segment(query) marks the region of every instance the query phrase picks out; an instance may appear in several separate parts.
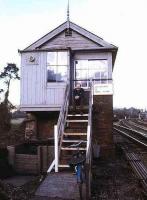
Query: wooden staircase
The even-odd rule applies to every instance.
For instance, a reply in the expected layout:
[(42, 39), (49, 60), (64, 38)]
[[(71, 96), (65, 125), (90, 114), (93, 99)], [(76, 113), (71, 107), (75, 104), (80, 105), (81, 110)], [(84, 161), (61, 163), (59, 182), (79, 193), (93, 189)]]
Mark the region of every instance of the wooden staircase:
[[(68, 84), (65, 93), (64, 98), (64, 102), (60, 111), (60, 116), (59, 114), (58, 123), (54, 127), (54, 159), (49, 167), (47, 172), (48, 174), (46, 178), (43, 183), (39, 187), (37, 195), (43, 196), (45, 192), (43, 191), (47, 191), (46, 196), (51, 197), (55, 197), (53, 196), (59, 197), (65, 199), (66, 193), (68, 189), (68, 185), (71, 185), (71, 188), (75, 188), (70, 190), (70, 194), (68, 194), (69, 199), (79, 200), (79, 189), (77, 185), (76, 175), (71, 172), (71, 168), (69, 166), (69, 162), (73, 154), (81, 150), (86, 155), (85, 166), (86, 174), (85, 178), (86, 180), (84, 184), (85, 190), (84, 194), (87, 196), (83, 199), (89, 199), (91, 192), (90, 187), (91, 189), (91, 164), (92, 146), (91, 142), (92, 138), (92, 105), (93, 103), (92, 88), (90, 88), (89, 105), (83, 107), (83, 112), (82, 116), (79, 109), (77, 109), (77, 113), (73, 115), (73, 108), (69, 104), (69, 86)], [(52, 188), (52, 183), (51, 178), (55, 179), (54, 187)], [(53, 169), (55, 172), (57, 173), (53, 173)], [(55, 191), (61, 191), (58, 193)], [(53, 189), (54, 191), (52, 194)], [(76, 195), (76, 197), (73, 196)]]
[(60, 142), (60, 153), (59, 164), (59, 168), (61, 169), (69, 167), (69, 161), (74, 153), (78, 151), (82, 151), (86, 153), (87, 145), (87, 134), (88, 116), (88, 109), (86, 108), (87, 109), (83, 109), (83, 113), (82, 115), (77, 113), (78, 114), (73, 114), (73, 112), (70, 108), (69, 110), (66, 121), (65, 129)]

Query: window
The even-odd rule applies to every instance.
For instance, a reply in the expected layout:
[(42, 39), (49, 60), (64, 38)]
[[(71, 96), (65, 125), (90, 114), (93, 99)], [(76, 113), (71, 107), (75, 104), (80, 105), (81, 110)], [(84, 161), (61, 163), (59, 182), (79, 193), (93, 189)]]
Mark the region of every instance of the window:
[(76, 68), (75, 77), (77, 81), (81, 83), (82, 87), (89, 87), (89, 82), (88, 80), (92, 79), (96, 79), (95, 82), (96, 83), (107, 83), (108, 79), (108, 61), (106, 60), (80, 60), (76, 61)]
[(47, 57), (47, 82), (65, 82), (67, 81), (68, 71), (68, 57), (67, 52), (63, 51), (64, 52), (48, 52)]

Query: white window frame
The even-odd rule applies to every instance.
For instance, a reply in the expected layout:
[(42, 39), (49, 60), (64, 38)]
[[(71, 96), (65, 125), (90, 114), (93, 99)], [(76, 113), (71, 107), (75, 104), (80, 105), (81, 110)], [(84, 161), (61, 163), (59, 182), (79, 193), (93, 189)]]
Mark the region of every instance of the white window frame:
[[(87, 61), (88, 62), (93, 61), (106, 60), (107, 62), (107, 77), (105, 83), (105, 84), (109, 82), (109, 64), (108, 59), (103, 58), (101, 59), (76, 59), (74, 63), (74, 80), (75, 78), (74, 84), (74, 88), (76, 86), (76, 82), (80, 82), (80, 80), (78, 81), (76, 77), (76, 73), (77, 69), (76, 64), (77, 61)], [(89, 83), (87, 79), (87, 86), (82, 88), (87, 89), (89, 88)], [(101, 80), (101, 75), (102, 75), (100, 72), (100, 81), (99, 79), (100, 84), (103, 84), (103, 80)], [(88, 75), (89, 73), (89, 63), (88, 65)], [(95, 81), (93, 82), (98, 82), (96, 81)], [(87, 78), (88, 80), (88, 77)]]
[[(58, 50), (60, 51), (53, 51), (47, 52), (47, 58), (46, 58), (48, 62), (48, 53), (54, 52), (52, 53), (57, 53), (57, 55), (56, 64), (49, 65), (47, 61), (47, 74), (46, 72), (47, 76), (46, 78), (47, 84), (56, 85), (54, 84), (59, 84), (60, 83), (64, 85), (67, 81), (69, 77), (69, 55), (68, 51), (64, 51), (60, 50), (62, 51)], [(59, 67), (63, 67), (63, 66), (67, 68), (67, 80), (65, 81), (57, 81), (57, 79), (56, 77), (56, 81), (48, 81), (48, 68), (49, 66), (54, 67), (56, 67), (56, 71), (55, 69), (56, 73), (54, 74), (57, 74), (58, 70)], [(62, 65), (58, 64), (58, 53), (60, 53), (61, 52), (66, 52), (67, 54), (67, 65)]]

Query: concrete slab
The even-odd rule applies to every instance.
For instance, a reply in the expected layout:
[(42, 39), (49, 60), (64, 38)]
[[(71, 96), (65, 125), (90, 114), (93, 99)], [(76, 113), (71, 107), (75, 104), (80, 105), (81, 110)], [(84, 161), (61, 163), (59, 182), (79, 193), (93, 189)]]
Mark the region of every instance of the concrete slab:
[(62, 172), (58, 173), (48, 174), (44, 181), (42, 183), (37, 190), (35, 194), (37, 199), (37, 195), (38, 196), (42, 197), (41, 196), (45, 199), (47, 199), (47, 197), (60, 199), (73, 200), (78, 200), (80, 199), (79, 194), (79, 190), (78, 185), (76, 180), (76, 176), (70, 173), (60, 173)]

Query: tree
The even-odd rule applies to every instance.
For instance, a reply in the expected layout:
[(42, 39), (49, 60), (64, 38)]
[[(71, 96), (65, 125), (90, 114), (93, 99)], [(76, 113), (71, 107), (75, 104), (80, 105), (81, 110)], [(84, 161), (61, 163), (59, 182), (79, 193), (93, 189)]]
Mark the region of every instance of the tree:
[[(1, 80), (5, 80), (3, 81), (6, 86), (6, 90), (5, 94), (4, 101), (3, 103), (7, 105), (9, 101), (8, 100), (10, 88), (10, 84), (12, 80), (17, 80), (15, 79), (19, 80), (20, 78), (18, 74), (19, 68), (15, 65), (17, 64), (12, 63), (8, 63), (6, 67), (3, 68), (5, 69), (1, 72), (0, 77)], [(0, 92), (3, 92), (3, 89), (0, 89)]]
[(8, 100), (10, 89), (10, 85), (12, 80), (18, 80), (20, 79), (18, 74), (19, 68), (17, 68), (16, 64), (10, 63), (8, 63), (6, 67), (5, 66), (3, 70), (0, 74), (0, 80), (1, 82), (2, 80), (6, 87), (6, 89), (0, 88), (0, 94), (4, 93), (4, 100), (0, 102), (0, 132), (6, 132), (10, 129), (11, 125), (10, 121), (11, 119), (11, 109), (15, 108), (14, 107), (10, 101)]

